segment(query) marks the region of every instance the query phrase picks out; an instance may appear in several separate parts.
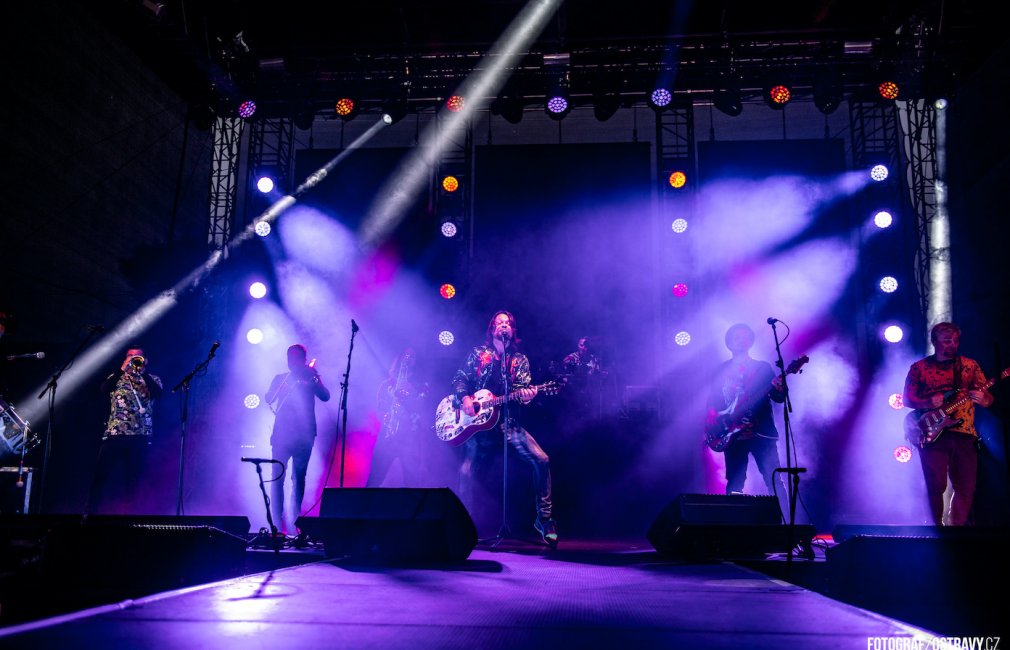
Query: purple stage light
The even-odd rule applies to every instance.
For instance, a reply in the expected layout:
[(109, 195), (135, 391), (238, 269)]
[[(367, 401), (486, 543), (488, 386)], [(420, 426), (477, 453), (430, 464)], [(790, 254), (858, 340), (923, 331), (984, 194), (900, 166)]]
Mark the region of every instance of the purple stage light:
[(564, 112), (568, 109), (569, 104), (567, 99), (561, 96), (554, 96), (549, 99), (547, 103), (547, 108), (549, 112), (556, 114), (560, 114)]

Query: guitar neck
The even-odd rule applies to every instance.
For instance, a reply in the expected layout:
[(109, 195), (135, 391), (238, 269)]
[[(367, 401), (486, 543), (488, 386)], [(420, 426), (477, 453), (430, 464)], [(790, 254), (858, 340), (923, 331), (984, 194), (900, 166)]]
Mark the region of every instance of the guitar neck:
[[(518, 389), (503, 396), (494, 397), (489, 403), (493, 406), (497, 406), (501, 405), (506, 401), (511, 401), (516, 399), (521, 389)], [(525, 388), (531, 388), (538, 391), (543, 388), (544, 384), (540, 385), (536, 385), (527, 387)]]
[[(949, 404), (942, 407), (943, 411), (948, 415), (971, 399), (969, 394), (965, 393), (962, 397)], [(999, 376), (991, 378), (977, 389), (983, 391), (990, 389), (998, 381), (1010, 375), (1010, 368), (1006, 369)]]

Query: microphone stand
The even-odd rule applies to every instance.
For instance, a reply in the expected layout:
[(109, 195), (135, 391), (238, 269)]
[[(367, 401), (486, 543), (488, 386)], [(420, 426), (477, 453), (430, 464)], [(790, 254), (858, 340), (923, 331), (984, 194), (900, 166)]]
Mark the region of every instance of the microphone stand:
[(39, 480), (40, 488), (36, 510), (40, 513), (44, 512), (44, 502), (48, 463), (51, 455), (51, 448), (53, 425), (55, 414), (56, 391), (58, 386), (58, 381), (64, 371), (71, 366), (76, 358), (92, 338), (102, 331), (102, 328), (90, 327), (87, 335), (79, 344), (67, 360), (51, 378), (47, 385), (37, 398), (41, 400), (49, 392), (48, 409), (48, 419), (45, 437), (41, 475)]
[(503, 337), (503, 347), (501, 368), (505, 398), (502, 404), (503, 459), (502, 472), (502, 522), (496, 535), (492, 538), (491, 549), (495, 548), (507, 537), (511, 535), (508, 513), (508, 468), (509, 434), (508, 430), (509, 424), (509, 402), (510, 380), (507, 362), (507, 351), (510, 340)]
[(187, 430), (189, 394), (191, 381), (197, 373), (203, 370), (214, 357), (218, 344), (214, 343), (207, 358), (197, 366), (188, 374), (172, 389), (172, 393), (177, 393), (181, 388), (183, 392), (181, 418), (180, 451), (178, 481), (176, 512), (176, 516), (183, 516), (183, 487), (185, 456), (185, 447)]
[(346, 449), (347, 427), (347, 396), (349, 384), (349, 378), (355, 335), (360, 329), (352, 318), (351, 322), (352, 326), (346, 369), (341, 384), (341, 397), (340, 401), (341, 421), (341, 431), (338, 431), (338, 436), (341, 440), (340, 463), (339, 486), (344, 488), (344, 473)]
[(806, 472), (806, 468), (792, 466), (792, 448), (793, 444), (791, 424), (789, 416), (792, 410), (792, 406), (788, 386), (784, 360), (782, 356), (776, 325), (776, 320), (770, 318), (769, 323), (772, 327), (777, 358), (776, 364), (779, 370), (784, 396), (784, 405), (783, 414), (786, 450), (786, 467), (774, 470), (786, 474), (790, 477), (787, 481), (787, 489), (789, 513), (789, 519), (787, 527), (787, 541), (789, 548), (787, 558), (787, 563), (791, 564), (793, 557), (793, 551), (795, 536), (795, 513), (799, 487), (800, 474)]
[[(261, 462), (254, 462), (258, 477), (259, 486), (263, 497), (266, 513), (267, 520), (271, 533), (271, 541), (275, 554), (279, 553), (280, 547), (279, 532), (272, 517), (269, 497), (266, 490), (261, 466)], [(279, 479), (272, 480), (284, 480), (284, 469), (282, 469), (282, 473)], [(283, 468), (283, 464), (278, 461), (272, 460), (266, 462), (281, 464)]]

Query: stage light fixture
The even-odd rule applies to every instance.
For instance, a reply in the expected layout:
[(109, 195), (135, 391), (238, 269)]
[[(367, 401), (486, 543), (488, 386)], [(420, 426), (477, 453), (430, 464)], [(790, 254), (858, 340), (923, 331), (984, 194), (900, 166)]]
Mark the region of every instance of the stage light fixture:
[(878, 93), (883, 99), (892, 100), (896, 100), (900, 95), (900, 87), (896, 82), (889, 80), (884, 80), (878, 86)]
[(898, 393), (892, 393), (888, 399), (888, 403), (891, 408), (895, 410), (900, 410), (904, 407), (902, 394)]
[(311, 102), (306, 99), (302, 99), (293, 102), (290, 109), (292, 117), (292, 122), (296, 128), (303, 131), (310, 130), (313, 125), (315, 117), (315, 109)]
[(620, 107), (620, 96), (614, 92), (599, 92), (594, 94), (593, 99), (593, 105), (594, 115), (597, 120), (601, 122), (609, 120), (617, 111)]
[(545, 105), (545, 111), (550, 118), (557, 120), (561, 120), (567, 115), (571, 108), (570, 103), (566, 95), (562, 94), (555, 94), (547, 98)]
[(398, 98), (385, 101), (382, 106), (382, 121), (388, 125), (394, 125), (406, 116), (408, 111), (407, 102), (406, 98)]
[(887, 179), (889, 174), (889, 171), (887, 166), (883, 164), (875, 164), (870, 171), (870, 176), (873, 181), (877, 182), (881, 182)]
[(877, 228), (882, 229), (890, 227), (893, 222), (893, 217), (888, 211), (882, 210), (876, 213), (873, 218), (874, 224)]
[(266, 237), (271, 233), (272, 229), (271, 224), (267, 221), (263, 220), (257, 222), (254, 227), (254, 233), (261, 237)]
[(256, 345), (262, 342), (264, 338), (264, 335), (261, 329), (256, 328), (252, 328), (246, 332), (246, 340), (251, 344)]
[(341, 97), (335, 102), (334, 109), (336, 115), (345, 122), (351, 120), (356, 116), (358, 109), (358, 102), (349, 97)]
[(438, 340), (440, 344), (444, 346), (448, 346), (453, 344), (455, 339), (454, 335), (451, 331), (447, 330), (442, 330), (438, 335)]
[(899, 343), (904, 337), (904, 333), (903, 328), (898, 325), (893, 325), (893, 324), (885, 327), (883, 331), (883, 339), (890, 343)]
[(788, 86), (781, 84), (774, 84), (765, 88), (764, 97), (766, 104), (770, 107), (777, 110), (782, 109), (792, 99), (792, 92)]
[(894, 455), (895, 459), (899, 462), (904, 463), (910, 462), (913, 457), (912, 450), (908, 447), (904, 445), (901, 445), (895, 448)]
[(673, 96), (670, 90), (664, 87), (658, 87), (651, 91), (648, 97), (648, 104), (655, 112), (661, 112), (669, 108), (673, 100)]
[(261, 401), (258, 395), (254, 394), (249, 394), (244, 398), (243, 402), (244, 406), (248, 409), (255, 409), (260, 405)]
[(465, 102), (464, 98), (459, 95), (452, 95), (446, 100), (445, 105), (448, 111), (455, 113), (460, 112), (464, 108)]
[(448, 300), (453, 298), (456, 294), (456, 288), (450, 283), (446, 283), (440, 286), (439, 292), (441, 297)]
[(686, 174), (681, 171), (675, 171), (670, 174), (668, 180), (669, 184), (675, 189), (679, 189), (685, 186), (686, 182)]
[(674, 339), (675, 343), (679, 346), (685, 346), (689, 344), (691, 340), (691, 335), (686, 331), (680, 331), (675, 335)]
[(881, 291), (885, 293), (894, 293), (898, 288), (898, 280), (892, 276), (884, 276), (879, 281), (878, 285)]
[(688, 292), (688, 285), (685, 283), (675, 283), (672, 289), (672, 292), (675, 297), (681, 298), (687, 296)]
[(261, 282), (257, 281), (252, 283), (249, 287), (249, 295), (255, 299), (260, 299), (265, 297), (267, 290), (265, 284)]
[(713, 97), (713, 103), (716, 108), (725, 114), (732, 117), (738, 116), (742, 113), (743, 107), (742, 99), (739, 90), (734, 87), (724, 87), (715, 91)]
[(833, 113), (841, 103), (843, 99), (842, 88), (835, 79), (821, 79), (815, 83), (813, 91), (814, 103), (820, 112), (826, 115)]
[(676, 218), (672, 223), (672, 231), (678, 234), (684, 233), (688, 229), (688, 224), (687, 220), (683, 218)]
[(239, 104), (237, 111), (238, 116), (243, 119), (250, 119), (256, 114), (257, 106), (255, 102), (251, 100), (246, 100)]
[(274, 180), (268, 175), (262, 175), (257, 179), (256, 184), (257, 190), (263, 194), (267, 194), (273, 191), (275, 186)]
[(517, 96), (497, 97), (492, 103), (490, 107), (490, 111), (492, 115), (497, 115), (502, 117), (511, 124), (517, 124), (522, 120), (523, 114), (523, 102), (521, 98)]
[(451, 175), (446, 175), (443, 179), (441, 183), (442, 188), (447, 192), (451, 193), (456, 191), (459, 187), (459, 182), (456, 177)]
[(458, 232), (458, 228), (454, 221), (450, 220), (443, 221), (440, 227), (440, 231), (443, 236), (447, 238), (451, 238), (455, 236)]

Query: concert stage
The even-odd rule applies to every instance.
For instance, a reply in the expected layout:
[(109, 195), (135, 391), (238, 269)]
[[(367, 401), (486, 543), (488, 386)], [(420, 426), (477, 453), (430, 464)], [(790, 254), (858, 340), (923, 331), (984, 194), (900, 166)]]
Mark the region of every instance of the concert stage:
[[(104, 604), (47, 618), (11, 624), (0, 630), (0, 647), (190, 648), (277, 647), (318, 648), (451, 648), (594, 647), (800, 648), (865, 648), (872, 637), (995, 636), (1000, 630), (979, 631), (969, 619), (945, 629), (918, 626), (836, 600), (800, 585), (827, 585), (832, 543), (817, 537), (814, 560), (778, 555), (736, 562), (717, 558), (689, 559), (658, 553), (646, 540), (626, 542), (564, 539), (554, 552), (529, 540), (504, 539), (495, 549), (481, 542), (464, 561), (390, 566), (326, 559), (321, 551), (255, 552), (261, 569), (274, 556), (274, 569)], [(884, 574), (862, 586), (865, 593), (898, 593), (894, 576)], [(81, 574), (67, 569), (66, 583), (75, 584)], [(160, 557), (151, 557), (150, 570), (156, 571)], [(865, 577), (848, 564), (847, 574)], [(909, 601), (923, 594), (903, 594)], [(923, 599), (931, 607), (938, 598)]]

